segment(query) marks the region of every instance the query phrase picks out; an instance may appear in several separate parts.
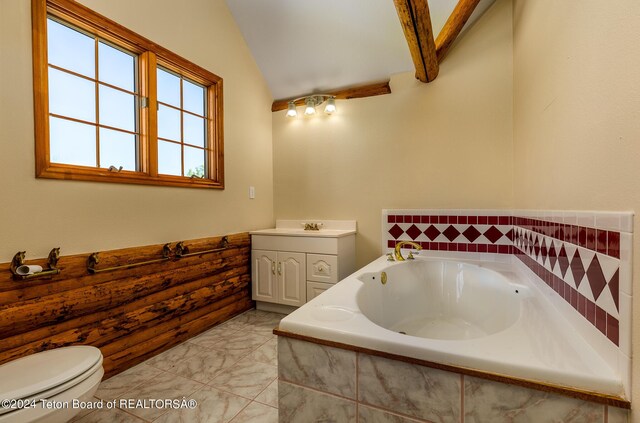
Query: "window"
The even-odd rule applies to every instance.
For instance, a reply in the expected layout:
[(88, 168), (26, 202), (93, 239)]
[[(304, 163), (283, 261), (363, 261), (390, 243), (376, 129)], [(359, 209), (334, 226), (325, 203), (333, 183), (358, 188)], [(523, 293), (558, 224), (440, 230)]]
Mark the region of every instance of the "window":
[(36, 129), (36, 177), (212, 188), (223, 188), (222, 95), (222, 79), (71, 0), (32, 0), (34, 36), (33, 44)]

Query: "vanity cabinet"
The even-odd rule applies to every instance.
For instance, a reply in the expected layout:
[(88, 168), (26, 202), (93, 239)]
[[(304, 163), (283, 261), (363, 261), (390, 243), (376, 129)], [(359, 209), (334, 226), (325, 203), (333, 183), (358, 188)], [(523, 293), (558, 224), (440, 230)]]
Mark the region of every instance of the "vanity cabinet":
[(306, 258), (304, 253), (261, 250), (252, 249), (252, 277), (253, 299), (257, 301), (264, 301), (293, 306), (300, 306), (306, 302), (306, 269), (305, 264)]
[(251, 232), (252, 240), (251, 265), (252, 281), (252, 297), (257, 303), (257, 308), (286, 312), (292, 309), (273, 308), (279, 306), (298, 307), (316, 297), (355, 270), (355, 221), (323, 221), (323, 229), (316, 231), (301, 231), (299, 221), (277, 221), (282, 226), (271, 229)]

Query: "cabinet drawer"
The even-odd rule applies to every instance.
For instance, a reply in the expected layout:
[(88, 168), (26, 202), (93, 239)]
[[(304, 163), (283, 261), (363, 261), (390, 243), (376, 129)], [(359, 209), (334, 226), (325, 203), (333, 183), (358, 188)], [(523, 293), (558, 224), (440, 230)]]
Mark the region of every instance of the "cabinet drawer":
[(307, 280), (312, 281), (328, 283), (336, 283), (338, 279), (338, 271), (337, 256), (333, 255), (327, 255), (307, 254)]
[(322, 293), (333, 286), (333, 284), (327, 283), (315, 282), (307, 281), (306, 300), (308, 302)]

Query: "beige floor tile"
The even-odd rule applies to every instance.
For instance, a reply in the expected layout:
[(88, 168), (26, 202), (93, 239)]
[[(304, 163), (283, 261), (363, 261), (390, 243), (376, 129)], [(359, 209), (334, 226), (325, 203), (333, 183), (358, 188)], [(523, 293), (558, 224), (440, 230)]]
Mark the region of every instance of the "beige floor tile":
[[(119, 399), (142, 400), (151, 400), (180, 399), (191, 396), (197, 390), (205, 385), (189, 379), (169, 373), (163, 373), (147, 383), (143, 384), (121, 396)], [(166, 412), (166, 409), (153, 407), (149, 408), (127, 408), (126, 411), (137, 416), (147, 420), (153, 420)]]
[(211, 348), (216, 344), (224, 340), (230, 336), (235, 334), (239, 331), (237, 329), (233, 329), (226, 327), (217, 326), (195, 337), (188, 340), (187, 342), (195, 344), (207, 348)]
[(242, 358), (245, 354), (231, 351), (224, 351), (210, 350), (196, 355), (179, 363), (169, 371), (183, 377), (205, 383), (209, 382), (222, 371), (232, 366)]
[(165, 371), (169, 370), (183, 360), (190, 358), (201, 352), (205, 352), (207, 348), (188, 342), (184, 342), (144, 362), (149, 365)]
[(268, 341), (271, 338), (254, 333), (242, 331), (232, 335), (214, 347), (217, 350), (233, 353), (247, 354), (253, 351)]
[(205, 386), (193, 394), (190, 398), (196, 400), (198, 404), (195, 409), (190, 409), (172, 410), (164, 414), (154, 422), (161, 423), (224, 423), (228, 422), (251, 401), (248, 399), (215, 389), (209, 386)]
[(237, 415), (230, 423), (278, 423), (278, 410), (274, 408), (256, 402), (252, 402)]
[(256, 361), (277, 366), (277, 338), (271, 339), (251, 353), (250, 353), (248, 357)]
[(255, 398), (255, 401), (271, 406), (278, 409), (278, 380), (276, 379)]
[(116, 408), (109, 410), (105, 409), (92, 412), (77, 421), (79, 423), (141, 423), (144, 421), (134, 416)]
[(222, 372), (212, 380), (209, 384), (222, 390), (249, 398), (253, 399), (267, 387), (277, 376), (277, 367), (268, 364), (256, 362), (246, 358), (241, 360), (232, 367)]
[(144, 363), (142, 363), (102, 382), (95, 394), (96, 397), (105, 400), (110, 400), (118, 397), (131, 390), (141, 384), (160, 375), (162, 371), (154, 367), (149, 366)]

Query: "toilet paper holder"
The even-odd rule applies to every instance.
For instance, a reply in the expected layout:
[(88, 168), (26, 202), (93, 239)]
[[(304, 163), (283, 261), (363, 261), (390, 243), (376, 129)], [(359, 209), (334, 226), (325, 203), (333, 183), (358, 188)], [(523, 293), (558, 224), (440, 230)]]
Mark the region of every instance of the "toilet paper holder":
[(26, 254), (26, 251), (18, 251), (13, 258), (10, 266), (10, 270), (13, 275), (14, 279), (19, 280), (31, 279), (59, 274), (62, 271), (56, 267), (60, 256), (60, 248), (56, 247), (51, 250), (47, 258), (47, 266), (44, 270), (41, 266), (36, 266), (40, 270), (30, 273), (34, 266), (27, 266), (24, 262)]

